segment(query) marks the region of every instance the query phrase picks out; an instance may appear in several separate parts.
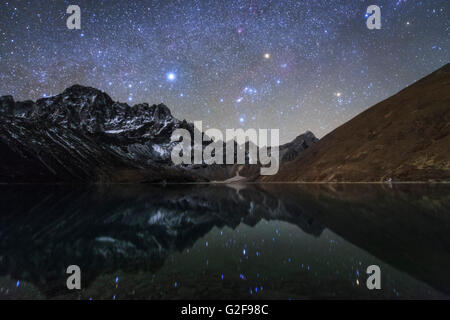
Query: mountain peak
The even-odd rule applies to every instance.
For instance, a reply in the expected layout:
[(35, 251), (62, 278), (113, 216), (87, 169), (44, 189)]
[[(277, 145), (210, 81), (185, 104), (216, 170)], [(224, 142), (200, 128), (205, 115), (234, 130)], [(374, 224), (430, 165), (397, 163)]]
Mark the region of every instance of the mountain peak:
[(80, 84), (75, 84), (65, 89), (62, 94), (69, 94), (78, 93), (76, 94), (85, 93), (97, 93), (102, 94), (103, 92), (95, 88), (87, 86), (79, 85)]
[(104, 92), (92, 87), (84, 86), (76, 84), (65, 89), (62, 94), (58, 95), (63, 97), (65, 99), (69, 98), (76, 99), (80, 98), (84, 100), (90, 101), (92, 103), (96, 102), (102, 105), (109, 105), (114, 103), (110, 96)]
[(423, 78), (392, 96), (371, 107), (329, 133), (312, 147), (291, 163), (281, 167), (277, 175), (261, 177), (260, 181), (278, 182), (283, 181), (314, 182), (346, 182), (427, 181), (448, 181), (450, 177), (450, 159), (449, 155), (450, 135), (449, 124), (450, 114), (450, 63)]
[(161, 103), (162, 104), (154, 105), (151, 107), (154, 108), (154, 115), (159, 119), (160, 119), (173, 116), (172, 115), (170, 109), (165, 105)]

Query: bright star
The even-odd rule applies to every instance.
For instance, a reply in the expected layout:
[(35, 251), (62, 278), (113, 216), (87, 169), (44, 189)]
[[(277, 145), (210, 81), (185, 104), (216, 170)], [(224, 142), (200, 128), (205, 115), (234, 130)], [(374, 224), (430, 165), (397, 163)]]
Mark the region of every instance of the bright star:
[(176, 79), (176, 75), (172, 72), (171, 72), (167, 74), (167, 80), (172, 82), (173, 81)]
[(270, 54), (269, 53), (265, 53), (264, 56), (265, 59), (270, 59)]

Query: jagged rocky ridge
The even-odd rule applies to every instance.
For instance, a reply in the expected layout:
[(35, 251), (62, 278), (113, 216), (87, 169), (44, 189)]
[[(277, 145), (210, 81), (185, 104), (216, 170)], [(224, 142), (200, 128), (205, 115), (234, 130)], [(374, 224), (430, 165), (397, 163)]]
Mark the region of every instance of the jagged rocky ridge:
[[(170, 157), (172, 149), (177, 142), (171, 142), (170, 138), (173, 131), (179, 128), (185, 129), (193, 134), (195, 129), (192, 123), (174, 118), (168, 108), (162, 104), (157, 105), (139, 104), (131, 106), (125, 103), (115, 102), (105, 93), (94, 88), (74, 85), (58, 95), (33, 101), (15, 102), (12, 96), (0, 96), (0, 152), (4, 155), (0, 164), (0, 182), (79, 182), (83, 181), (98, 182), (146, 182), (175, 181), (179, 182), (192, 181), (224, 180), (235, 175), (240, 166), (214, 165), (173, 166)], [(279, 148), (282, 161), (292, 160), (305, 149), (317, 141), (312, 133), (308, 132), (288, 144)], [(242, 171), (245, 176), (255, 178), (259, 171), (259, 165), (251, 166)]]

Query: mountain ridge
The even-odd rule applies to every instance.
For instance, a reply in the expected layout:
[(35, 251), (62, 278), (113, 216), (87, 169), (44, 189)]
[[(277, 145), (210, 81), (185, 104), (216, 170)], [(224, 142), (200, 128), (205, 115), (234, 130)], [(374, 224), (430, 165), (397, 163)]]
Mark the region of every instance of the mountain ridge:
[[(0, 126), (0, 152), (7, 155), (0, 163), (0, 182), (126, 182), (204, 182), (214, 180), (227, 180), (241, 170), (247, 179), (255, 179), (259, 173), (260, 165), (249, 165), (242, 171), (240, 165), (217, 165), (209, 166), (205, 164), (174, 166), (171, 160), (171, 151), (178, 141), (171, 141), (171, 134), (177, 129), (187, 129), (193, 136), (195, 128), (192, 123), (174, 118), (168, 107), (163, 104), (152, 104), (142, 103), (131, 106), (126, 103), (116, 102), (106, 93), (97, 89), (76, 84), (67, 88), (60, 94), (39, 99), (35, 102), (29, 100), (15, 102), (12, 96), (0, 96), (0, 117), (4, 119)], [(288, 144), (280, 147), (281, 159), (292, 160), (318, 140), (311, 132), (307, 132)], [(204, 142), (204, 148), (209, 142)]]
[(450, 181), (450, 63), (441, 68), (390, 97), (366, 110), (325, 136), (316, 144), (307, 150), (294, 161), (282, 166), (276, 175), (259, 177), (259, 182), (363, 182), (406, 181)]

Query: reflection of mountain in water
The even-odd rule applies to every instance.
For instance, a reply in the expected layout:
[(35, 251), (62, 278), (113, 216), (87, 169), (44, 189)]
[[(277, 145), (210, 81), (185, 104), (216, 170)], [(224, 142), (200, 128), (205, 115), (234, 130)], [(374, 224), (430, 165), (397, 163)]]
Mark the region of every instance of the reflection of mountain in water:
[(340, 236), (384, 261), (443, 292), (450, 292), (450, 283), (447, 276), (450, 265), (450, 202), (448, 186), (397, 186), (391, 189), (387, 186), (359, 185), (282, 185), (266, 185), (262, 187), (235, 185), (231, 188), (223, 185), (168, 186), (164, 188), (140, 185), (122, 186), (67, 187), (55, 186), (3, 186), (0, 195), (0, 275), (6, 275), (33, 283), (49, 297), (65, 291), (65, 268), (71, 264), (78, 264), (83, 271), (83, 287), (87, 286), (102, 273), (123, 271), (155, 271), (162, 267), (165, 260), (172, 252), (190, 247), (213, 228), (227, 226), (234, 229), (242, 223), (254, 227), (261, 219), (286, 221), (315, 236), (320, 236), (325, 226)]
[(450, 278), (448, 272), (450, 265), (450, 189), (449, 185), (405, 184), (396, 185), (346, 184), (289, 184), (280, 188), (275, 185), (267, 187), (268, 191), (285, 203), (295, 202), (300, 204), (316, 219), (322, 223), (328, 228), (345, 239), (393, 266), (408, 273), (417, 279), (425, 282), (443, 292), (450, 293)]
[[(244, 188), (240, 190), (223, 186), (203, 186), (159, 188), (143, 186), (118, 186), (71, 189), (58, 187), (8, 186), (1, 192), (2, 212), (0, 227), (0, 273), (37, 283), (44, 292), (63, 290), (65, 268), (74, 263), (90, 273), (82, 275), (85, 286), (100, 273), (117, 270), (155, 270), (160, 268), (169, 253), (189, 247), (198, 239), (215, 227), (227, 226), (233, 228), (243, 223), (253, 226), (262, 219), (270, 220), (275, 219), (293, 223), (306, 232), (319, 237), (324, 227), (305, 213), (300, 206), (292, 205), (286, 206), (276, 198), (261, 190)], [(58, 288), (48, 287), (52, 283), (58, 283)]]

